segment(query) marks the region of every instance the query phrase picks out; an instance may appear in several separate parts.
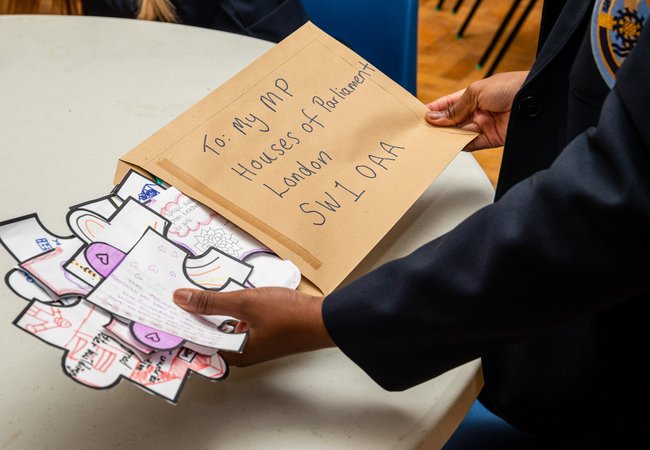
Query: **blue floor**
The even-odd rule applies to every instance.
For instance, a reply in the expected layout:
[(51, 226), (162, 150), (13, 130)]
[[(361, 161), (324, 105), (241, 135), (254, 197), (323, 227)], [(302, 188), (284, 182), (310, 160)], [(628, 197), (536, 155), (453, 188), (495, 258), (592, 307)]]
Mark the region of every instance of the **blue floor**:
[(448, 450), (531, 450), (544, 450), (552, 448), (529, 435), (514, 428), (504, 421), (490, 412), (477, 400), (473, 405), (469, 412), (443, 449)]

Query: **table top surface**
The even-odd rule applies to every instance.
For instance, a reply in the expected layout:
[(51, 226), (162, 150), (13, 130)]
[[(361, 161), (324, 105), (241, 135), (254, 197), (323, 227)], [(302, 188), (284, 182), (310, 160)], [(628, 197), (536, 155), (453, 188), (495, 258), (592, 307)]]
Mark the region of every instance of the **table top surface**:
[[(403, 393), (384, 392), (338, 350), (327, 350), (290, 357), (245, 369), (232, 369), (226, 379), (214, 384), (198, 376), (190, 377), (176, 407), (145, 393), (126, 381), (109, 390), (93, 390), (72, 381), (61, 370), (62, 351), (48, 346), (12, 325), (13, 320), (27, 304), (2, 284), (0, 291), (0, 350), (4, 355), (0, 387), (0, 448), (180, 448), (337, 448), (436, 448), (443, 444), (469, 408), (481, 387), (479, 362), (474, 361)], [(181, 25), (103, 18), (50, 16), (0, 16), (0, 97), (3, 103), (0, 124), (0, 189), (7, 194), (0, 207), (0, 221), (37, 211), (46, 227), (59, 235), (70, 235), (65, 224), (66, 207), (108, 194), (118, 157), (128, 151), (269, 49), (272, 43), (237, 35)], [(476, 210), (492, 202), (493, 189), (472, 155), (460, 154), (351, 276), (357, 276), (382, 262), (403, 255), (448, 230)], [(0, 251), (0, 267), (8, 271), (16, 264), (5, 251)]]

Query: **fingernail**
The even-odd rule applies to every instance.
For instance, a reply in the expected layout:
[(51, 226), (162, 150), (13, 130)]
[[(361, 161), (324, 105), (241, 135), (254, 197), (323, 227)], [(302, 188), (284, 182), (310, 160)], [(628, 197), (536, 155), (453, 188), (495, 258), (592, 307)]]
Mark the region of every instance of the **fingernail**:
[(430, 111), (426, 113), (426, 118), (430, 120), (435, 120), (442, 119), (444, 116), (444, 114), (438, 111)]
[(192, 291), (188, 289), (179, 289), (174, 292), (173, 297), (173, 301), (178, 305), (188, 305), (190, 302), (192, 294)]

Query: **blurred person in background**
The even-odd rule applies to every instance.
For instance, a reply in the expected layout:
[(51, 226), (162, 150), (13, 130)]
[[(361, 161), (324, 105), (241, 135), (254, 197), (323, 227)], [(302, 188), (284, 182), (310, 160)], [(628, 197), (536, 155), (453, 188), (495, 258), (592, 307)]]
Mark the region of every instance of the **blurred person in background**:
[(4, 14), (27, 14), (42, 13), (102, 16), (164, 21), (208, 28), (236, 33), (276, 42), (280, 41), (306, 22), (307, 17), (300, 0), (0, 0), (0, 11)]

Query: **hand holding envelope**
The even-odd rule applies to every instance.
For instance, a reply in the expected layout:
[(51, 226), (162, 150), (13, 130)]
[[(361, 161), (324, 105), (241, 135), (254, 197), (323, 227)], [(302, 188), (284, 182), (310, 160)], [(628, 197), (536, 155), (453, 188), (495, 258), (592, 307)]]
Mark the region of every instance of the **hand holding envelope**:
[(410, 94), (352, 51), (314, 26), (308, 23), (152, 136), (121, 158), (116, 177), (120, 178), (128, 168), (136, 168), (154, 175), (217, 212), (249, 233), (282, 257), (296, 264), (305, 278), (299, 289), (326, 294), (331, 293), (391, 228), (476, 133), (463, 130), (430, 126), (424, 119), (427, 108)]

